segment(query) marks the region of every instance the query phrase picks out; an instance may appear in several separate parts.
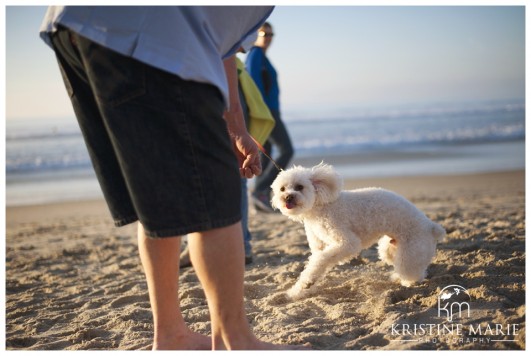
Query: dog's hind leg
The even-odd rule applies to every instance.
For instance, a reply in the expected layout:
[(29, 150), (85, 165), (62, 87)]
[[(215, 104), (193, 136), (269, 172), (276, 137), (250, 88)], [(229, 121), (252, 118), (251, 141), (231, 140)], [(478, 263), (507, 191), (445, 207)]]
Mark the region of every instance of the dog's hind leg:
[(412, 238), (398, 243), (393, 262), (395, 272), (393, 275), (393, 279), (399, 279), (403, 286), (409, 286), (414, 283), (423, 280), (426, 276), (426, 272), (427, 268), (435, 254), (435, 243), (431, 237), (425, 239), (419, 238)]
[(323, 251), (319, 251), (310, 256), (308, 264), (296, 283), (288, 292), (288, 296), (293, 299), (298, 299), (307, 295), (313, 291), (317, 282), (324, 277), (327, 271), (339, 263), (350, 257), (354, 257), (358, 255), (361, 250), (361, 243), (359, 239), (355, 238), (343, 244), (330, 246), (326, 247)]
[(396, 246), (396, 240), (386, 235), (383, 235), (378, 242), (378, 252), (380, 260), (384, 262), (389, 265), (393, 265), (397, 247)]

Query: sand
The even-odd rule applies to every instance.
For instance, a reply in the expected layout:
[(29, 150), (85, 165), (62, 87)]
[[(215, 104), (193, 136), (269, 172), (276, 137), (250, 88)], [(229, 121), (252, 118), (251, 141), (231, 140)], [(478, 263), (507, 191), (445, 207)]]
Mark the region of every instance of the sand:
[[(404, 287), (389, 280), (390, 268), (378, 260), (375, 247), (365, 250), (360, 257), (330, 271), (316, 294), (295, 302), (286, 299), (285, 292), (293, 284), (304, 267), (309, 254), (303, 226), (277, 214), (257, 214), (250, 216), (250, 228), (253, 234), (254, 262), (245, 269), (245, 297), (248, 317), (254, 331), (261, 339), (278, 343), (298, 344), (308, 342), (317, 350), (414, 349), (525, 349), (525, 171), (515, 171), (474, 175), (372, 179), (345, 182), (347, 188), (379, 186), (394, 190), (412, 201), (432, 219), (443, 225), (448, 233), (447, 240), (439, 244), (436, 258), (428, 270), (428, 279), (411, 287)], [(38, 206), (8, 207), (6, 217), (6, 349), (12, 350), (127, 350), (151, 348), (153, 328), (147, 289), (137, 251), (135, 225), (115, 229), (102, 201), (81, 201)], [(185, 319), (193, 330), (207, 334), (210, 330), (209, 315), (204, 296), (193, 268), (181, 271), (180, 299)], [(463, 286), (469, 294), (469, 316), (465, 311), (450, 321), (438, 314), (438, 298), (443, 288), (452, 285)]]

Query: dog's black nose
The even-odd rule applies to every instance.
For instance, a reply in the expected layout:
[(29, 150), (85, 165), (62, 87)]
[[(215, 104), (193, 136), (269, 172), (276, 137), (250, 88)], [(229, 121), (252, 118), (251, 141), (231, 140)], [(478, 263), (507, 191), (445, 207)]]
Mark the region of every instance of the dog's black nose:
[(285, 198), (285, 201), (289, 203), (293, 201), (294, 200), (294, 196), (290, 194), (291, 195), (287, 195)]

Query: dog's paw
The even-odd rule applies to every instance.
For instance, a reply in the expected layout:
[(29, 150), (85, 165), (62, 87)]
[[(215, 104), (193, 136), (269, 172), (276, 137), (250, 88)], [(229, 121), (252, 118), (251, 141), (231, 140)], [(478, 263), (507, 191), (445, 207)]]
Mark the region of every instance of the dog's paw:
[(400, 284), (405, 287), (410, 287), (415, 283), (414, 281), (400, 280)]
[(400, 282), (400, 277), (396, 272), (392, 272), (390, 276), (390, 280), (393, 282)]
[(298, 288), (294, 286), (286, 292), (286, 296), (291, 300), (297, 300), (302, 298), (302, 291)]
[(310, 294), (310, 289), (302, 288), (298, 285), (294, 285), (293, 287), (289, 289), (286, 293), (286, 295), (289, 299), (293, 301), (298, 300), (304, 298)]
[(402, 286), (407, 287), (411, 287), (415, 282), (416, 281), (406, 280), (402, 279), (399, 274), (395, 273), (392, 273), (390, 279), (394, 282), (399, 282)]
[(404, 286), (408, 287), (410, 285), (404, 285), (404, 281), (405, 282), (398, 273), (394, 272), (390, 275), (390, 279), (392, 282), (399, 283)]

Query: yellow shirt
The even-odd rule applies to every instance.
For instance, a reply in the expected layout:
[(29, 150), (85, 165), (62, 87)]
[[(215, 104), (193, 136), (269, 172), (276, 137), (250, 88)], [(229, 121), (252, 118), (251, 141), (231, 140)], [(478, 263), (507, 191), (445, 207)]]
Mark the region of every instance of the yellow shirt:
[(258, 88), (251, 77), (245, 69), (243, 62), (238, 57), (236, 60), (239, 80), (246, 102), (249, 112), (249, 132), (260, 144), (264, 144), (269, 136), (275, 125), (275, 121), (269, 109), (264, 101)]

